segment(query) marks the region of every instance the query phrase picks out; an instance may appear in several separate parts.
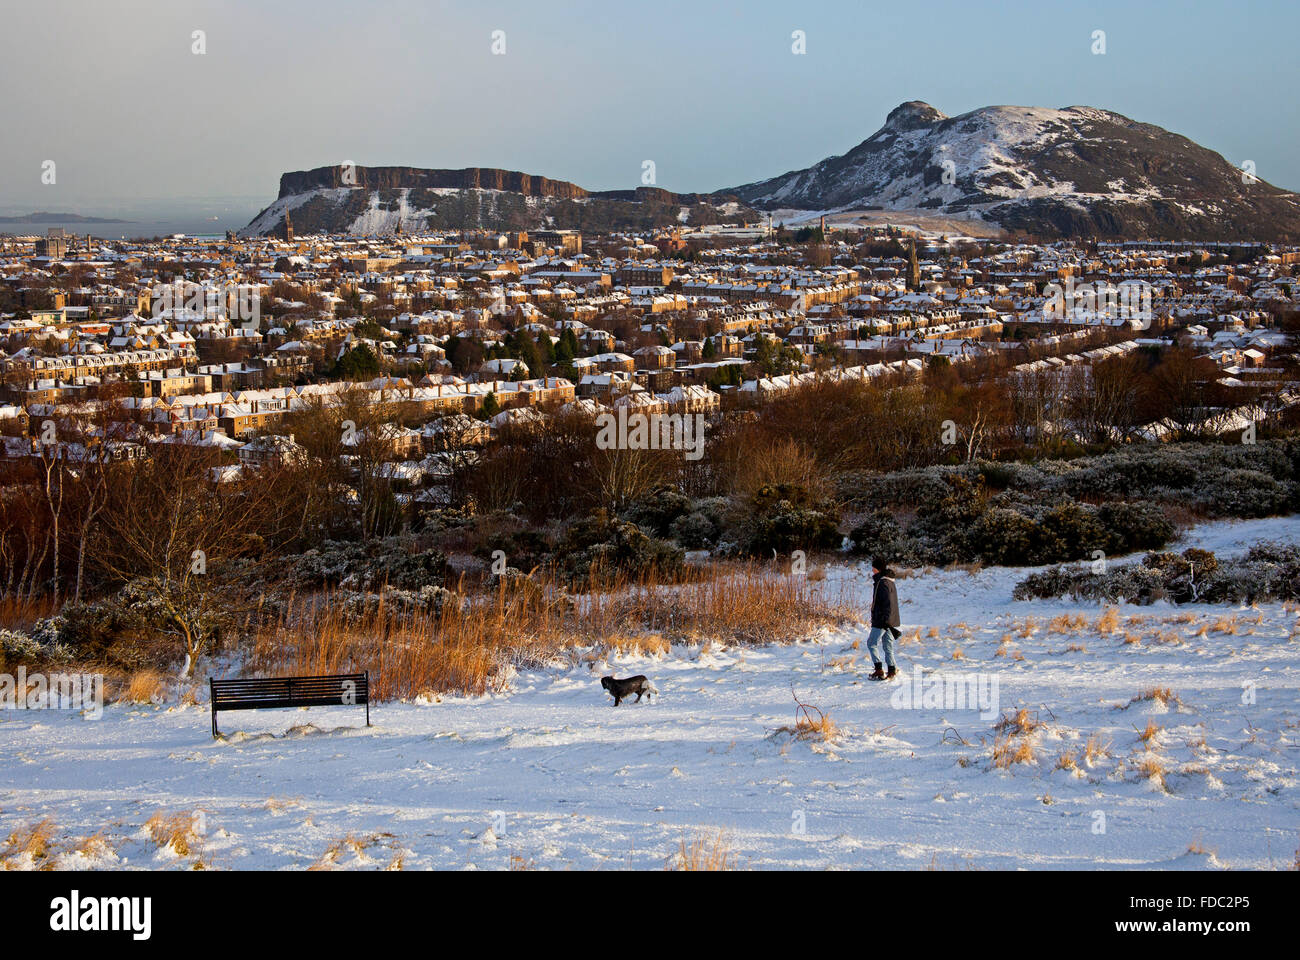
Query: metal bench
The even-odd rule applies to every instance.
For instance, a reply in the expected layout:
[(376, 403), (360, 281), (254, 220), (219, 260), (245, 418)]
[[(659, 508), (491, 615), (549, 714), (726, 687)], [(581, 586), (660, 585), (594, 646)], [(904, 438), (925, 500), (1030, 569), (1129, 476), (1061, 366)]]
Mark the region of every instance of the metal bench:
[(366, 709), (366, 725), (370, 727), (369, 710), (369, 671), (364, 673), (329, 676), (293, 677), (223, 680), (209, 679), (213, 737), (218, 738), (217, 713), (221, 711), (310, 706), (364, 705)]

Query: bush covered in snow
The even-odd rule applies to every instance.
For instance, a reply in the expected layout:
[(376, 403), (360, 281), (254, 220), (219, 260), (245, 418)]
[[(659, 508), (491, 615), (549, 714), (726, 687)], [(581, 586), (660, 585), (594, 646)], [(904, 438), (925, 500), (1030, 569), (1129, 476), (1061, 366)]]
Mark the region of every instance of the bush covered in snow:
[(1098, 507), (1059, 497), (1030, 497), (1014, 491), (990, 496), (982, 473), (950, 473), (944, 477), (945, 494), (918, 506), (914, 520), (906, 527), (884, 506), (871, 511), (850, 535), (851, 548), (860, 553), (884, 553), (900, 564), (909, 565), (982, 562), (987, 564), (1024, 566), (1091, 558), (1098, 552), (1113, 555), (1160, 548), (1175, 535), (1175, 526), (1158, 506), (1145, 502), (1109, 502)]
[(1031, 463), (978, 461), (957, 466), (936, 466), (878, 474), (855, 471), (839, 477), (839, 495), (853, 509), (912, 508), (947, 497), (950, 477), (963, 477), (972, 482), (979, 478), (989, 490), (1096, 502), (1142, 500), (1185, 506), (1212, 518), (1252, 518), (1300, 510), (1300, 440), (1291, 438), (1254, 444), (1218, 443), (1138, 444), (1101, 455), (1058, 460), (1046, 459)]
[(619, 573), (636, 576), (653, 572), (672, 576), (684, 566), (684, 551), (664, 540), (650, 536), (633, 522), (619, 519), (600, 509), (570, 525), (557, 550), (557, 561), (571, 580), (582, 581), (598, 570), (603, 576)]
[(445, 577), (447, 557), (439, 551), (420, 548), (411, 536), (395, 536), (363, 542), (327, 541), (321, 546), (291, 558), (292, 580), (300, 587), (335, 586), (357, 591), (376, 590), (386, 585), (403, 590), (418, 590), (427, 585), (442, 585)]
[(5, 629), (0, 629), (0, 664), (37, 661), (42, 658), (43, 652), (42, 646), (30, 636), (22, 632)]
[(838, 511), (834, 504), (816, 500), (802, 485), (782, 483), (763, 485), (751, 498), (742, 542), (750, 553), (764, 555), (774, 552), (785, 554), (797, 549), (829, 548), (839, 544)]
[(1221, 561), (1208, 551), (1189, 549), (1180, 554), (1157, 552), (1148, 554), (1141, 563), (1116, 566), (1095, 574), (1090, 566), (1072, 567), (1059, 566), (1027, 576), (1016, 587), (1013, 595), (1018, 601), (1069, 596), (1078, 600), (1147, 603), (1164, 598), (1176, 603), (1243, 603), (1300, 599), (1300, 546), (1267, 544), (1254, 545), (1245, 556)]
[(341, 590), (336, 597), (346, 615), (356, 617), (372, 617), (382, 608), (395, 613), (419, 612), (437, 616), (449, 605), (459, 605), (463, 601), (458, 594), (439, 585), (427, 584), (416, 590), (408, 590), (386, 585), (377, 591), (359, 591), (347, 589)]

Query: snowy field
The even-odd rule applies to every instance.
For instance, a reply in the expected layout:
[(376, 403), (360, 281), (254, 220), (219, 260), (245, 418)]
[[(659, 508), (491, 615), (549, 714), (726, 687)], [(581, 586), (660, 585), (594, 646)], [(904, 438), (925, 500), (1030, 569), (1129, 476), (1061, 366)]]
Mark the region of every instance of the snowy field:
[[(99, 721), (53, 712), (0, 711), (0, 838), (48, 817), (61, 866), (101, 868), (479, 868), (663, 868), (684, 841), (722, 838), (740, 868), (1076, 868), (1277, 869), (1293, 865), (1300, 842), (1300, 644), (1293, 607), (1124, 606), (1111, 633), (1100, 608), (1063, 601), (1014, 603), (1010, 591), (1026, 570), (929, 571), (898, 579), (906, 640), (900, 648), (900, 680), (872, 683), (862, 628), (830, 630), (812, 642), (764, 648), (675, 648), (667, 656), (623, 658), (519, 673), (502, 696), (373, 707), (369, 730), (360, 707), (221, 714), (228, 740), (213, 742), (206, 707), (107, 707)], [(898, 692), (920, 676), (977, 680), (998, 693), (992, 712), (976, 703), (904, 710)], [(1300, 518), (1198, 527), (1184, 542), (1231, 555), (1260, 539), (1300, 539)], [(613, 708), (597, 681), (606, 672), (649, 674), (661, 691), (661, 701)], [(840, 732), (831, 742), (795, 738), (793, 692), (829, 716)], [(159, 811), (192, 825), (182, 854), (144, 826)], [(868, 596), (870, 571), (847, 564), (826, 571)], [(992, 758), (998, 740), (1020, 757), (1002, 768)], [(1023, 733), (994, 727), (1023, 708)], [(1147, 688), (1169, 688), (1173, 699), (1135, 699)]]

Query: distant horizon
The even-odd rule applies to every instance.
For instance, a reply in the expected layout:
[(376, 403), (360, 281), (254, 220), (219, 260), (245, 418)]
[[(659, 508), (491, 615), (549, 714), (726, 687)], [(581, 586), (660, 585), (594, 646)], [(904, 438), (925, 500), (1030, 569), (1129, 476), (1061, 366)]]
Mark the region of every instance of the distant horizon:
[[(275, 178), (275, 188), (264, 197), (241, 195), (198, 197), (120, 197), (74, 204), (81, 210), (25, 209), (13, 204), (0, 204), (0, 224), (20, 223), (36, 214), (48, 214), (48, 219), (26, 221), (34, 225), (55, 225), (61, 221), (78, 222), (69, 218), (88, 217), (87, 224), (133, 224), (143, 222), (197, 222), (201, 219), (219, 233), (229, 229), (241, 229), (278, 197), (280, 178), (285, 174), (309, 171), (339, 165), (335, 162), (317, 164), (279, 172)], [(615, 188), (594, 187), (552, 172), (523, 169), (517, 166), (491, 167), (485, 164), (470, 164), (452, 167), (431, 163), (383, 161), (357, 165), (368, 168), (462, 169), (503, 169), (576, 185), (592, 191)], [(669, 189), (679, 193), (711, 193), (743, 185), (740, 180), (722, 187), (706, 189), (685, 185)], [(847, 153), (877, 130), (877, 125), (848, 147), (812, 161), (808, 165)], [(1177, 135), (1183, 135), (1159, 123), (1138, 117), (1128, 117), (1136, 122), (1152, 124)], [(801, 168), (775, 170), (753, 182), (770, 179)], [(1002, 106), (1044, 107), (1040, 104), (988, 104), (971, 110)], [(1093, 104), (1071, 104), (1047, 109), (1066, 109), (1073, 105), (1107, 110), (1111, 108)], [(226, 218), (209, 213), (218, 204), (230, 216)], [(1274, 181), (1273, 186), (1291, 192), (1297, 191)], [(194, 233), (194, 230), (172, 230), (176, 232)], [(879, 119), (882, 126), (889, 111)], [(918, 102), (920, 98), (900, 102)]]
[[(787, 3), (663, 0), (650, 11), (579, 0), (538, 6), (514, 0), (488, 5), (377, 0), (365, 8), (333, 0), (290, 0), (268, 7), (243, 0), (159, 4), (148, 0), (92, 5), (54, 0), (9, 10), (0, 40), (0, 75), (7, 89), (35, 89), (40, 94), (0, 103), (0, 211), (54, 210), (140, 219), (135, 207), (249, 217), (275, 198), (281, 173), (339, 164), (517, 170), (600, 190), (638, 187), (646, 160), (656, 164), (656, 185), (671, 191), (707, 193), (780, 175), (844, 153), (873, 133), (897, 104), (921, 99), (952, 117), (989, 105), (1094, 106), (1182, 135), (1237, 165), (1252, 161), (1260, 178), (1285, 190), (1300, 190), (1300, 128), (1289, 122), (1299, 71), (1290, 44), (1300, 28), (1300, 6), (1276, 0), (1058, 4), (1014, 0), (993, 10), (942, 0), (919, 15), (908, 8), (833, 1), (792, 9)], [(52, 183), (42, 179), (48, 163), (58, 172)]]

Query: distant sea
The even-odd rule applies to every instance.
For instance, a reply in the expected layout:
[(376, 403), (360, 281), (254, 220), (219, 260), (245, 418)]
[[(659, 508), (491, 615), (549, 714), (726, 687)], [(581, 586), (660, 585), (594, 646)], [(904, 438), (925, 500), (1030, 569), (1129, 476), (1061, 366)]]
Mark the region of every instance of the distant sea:
[[(180, 234), (195, 237), (224, 237), (226, 230), (240, 230), (248, 224), (264, 204), (244, 198), (192, 202), (113, 205), (102, 212), (94, 209), (74, 208), (72, 212), (105, 217), (101, 222), (79, 222), (75, 219), (63, 220), (56, 215), (36, 221), (5, 219), (6, 216), (21, 216), (26, 212), (12, 208), (0, 209), (0, 234), (21, 235), (45, 235), (50, 227), (62, 227), (68, 233), (111, 240), (162, 237)], [(122, 220), (106, 218), (120, 215)]]
[(0, 218), (0, 234), (23, 235), (45, 235), (50, 227), (63, 227), (66, 233), (84, 236), (88, 234), (94, 237), (108, 240), (165, 237), (180, 233), (195, 237), (204, 236), (224, 237), (225, 231), (242, 229), (248, 221), (225, 223), (203, 219), (110, 221), (89, 223), (57, 220), (32, 222), (28, 221), (17, 222)]

